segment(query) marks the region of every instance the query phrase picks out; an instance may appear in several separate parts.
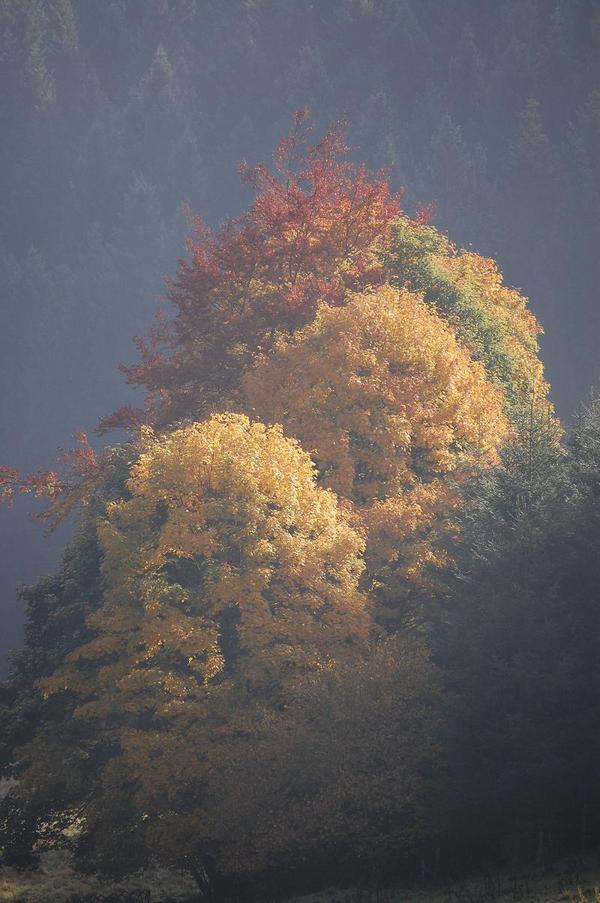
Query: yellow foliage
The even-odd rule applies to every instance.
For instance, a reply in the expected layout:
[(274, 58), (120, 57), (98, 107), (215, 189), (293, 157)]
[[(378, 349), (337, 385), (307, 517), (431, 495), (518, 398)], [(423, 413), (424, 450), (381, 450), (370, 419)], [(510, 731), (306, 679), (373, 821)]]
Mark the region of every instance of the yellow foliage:
[(372, 596), (376, 604), (379, 623), (392, 631), (400, 625), (408, 628), (419, 623), (424, 616), (422, 601), (424, 593), (429, 599), (435, 596), (437, 586), (436, 577), (440, 570), (450, 563), (439, 533), (451, 530), (450, 515), (460, 500), (460, 494), (451, 484), (442, 480), (435, 480), (428, 484), (418, 484), (398, 496), (377, 501), (361, 510), (367, 538), (366, 559)]
[(517, 290), (504, 284), (502, 275), (494, 261), (471, 251), (461, 250), (431, 226), (400, 216), (395, 224), (393, 237), (385, 252), (391, 280), (397, 285), (424, 293), (425, 301), (451, 324), (456, 333), (474, 358), (483, 362), (490, 380), (501, 388), (505, 396), (505, 413), (518, 424), (526, 417), (532, 404), (540, 411), (552, 414), (553, 409), (547, 398), (549, 387), (545, 379), (539, 353), (538, 335), (543, 331), (528, 306), (528, 299)]
[(315, 669), (366, 638), (368, 626), (364, 599), (357, 587), (362, 568), (363, 541), (342, 515), (332, 492), (316, 487), (314, 467), (308, 455), (278, 428), (250, 422), (244, 415), (220, 415), (174, 432), (161, 439), (151, 438), (132, 470), (128, 485), (130, 498), (112, 503), (99, 527), (105, 587), (103, 606), (88, 619), (97, 636), (71, 653), (65, 666), (43, 684), (47, 693), (69, 688), (83, 696), (80, 714), (90, 717), (145, 711), (163, 717), (202, 712), (211, 693), (222, 691), (274, 700), (297, 675)]
[(367, 583), (376, 600), (379, 620), (396, 627), (414, 621), (412, 592), (433, 591), (432, 573), (448, 561), (438, 546), (436, 535), (459, 498), (456, 489), (475, 468), (498, 462), (498, 450), (513, 429), (503, 411), (504, 394), (490, 381), (484, 368), (457, 339), (452, 326), (423, 302), (420, 295), (386, 285), (368, 293), (352, 295), (342, 309), (321, 305), (314, 322), (292, 337), (282, 337), (271, 354), (262, 358), (245, 377), (244, 385), (249, 409), (264, 420), (283, 424), (286, 431), (314, 453), (322, 483), (355, 504), (367, 541)]
[(304, 448), (314, 451), (323, 484), (361, 504), (398, 495), (415, 484), (449, 474), (459, 480), (474, 465), (495, 463), (498, 447), (509, 434), (509, 424), (502, 411), (502, 392), (488, 382), (482, 364), (472, 360), (467, 350), (458, 343), (451, 328), (416, 295), (384, 285), (373, 292), (354, 295), (343, 309), (322, 305), (314, 322), (292, 337), (280, 339), (274, 353), (261, 359), (244, 380), (249, 408), (265, 421), (284, 424), (287, 432), (300, 440)]
[(534, 395), (539, 403), (547, 405), (548, 384), (544, 378), (543, 365), (539, 357), (539, 347), (537, 339), (542, 330), (532, 312), (527, 306), (527, 298), (515, 289), (505, 285), (501, 274), (495, 261), (472, 252), (463, 251), (438, 257), (436, 267), (457, 287), (468, 294), (474, 304), (495, 323), (504, 352), (511, 365), (509, 393), (516, 399), (526, 399)]

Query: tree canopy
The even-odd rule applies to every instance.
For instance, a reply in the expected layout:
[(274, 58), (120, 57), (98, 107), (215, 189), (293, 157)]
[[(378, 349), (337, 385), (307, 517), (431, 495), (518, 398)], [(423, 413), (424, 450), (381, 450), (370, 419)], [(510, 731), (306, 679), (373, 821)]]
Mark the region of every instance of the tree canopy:
[[(12, 468), (2, 470), (3, 488), (48, 495), (54, 519), (81, 506), (81, 529), (58, 574), (29, 589), (29, 641), (5, 689), (6, 756), (19, 783), (2, 810), (19, 855), (53, 824), (52, 843), (68, 824), (86, 866), (124, 874), (153, 860), (186, 869), (224, 898), (237, 881), (248, 890), (277, 875), (288, 881), (297, 860), (327, 869), (335, 861), (380, 873), (431, 849), (469, 841), (461, 819), (472, 810), (470, 776), (493, 822), (489, 843), (514, 819), (528, 832), (565, 815), (568, 802), (546, 805), (543, 799), (567, 771), (568, 757), (559, 733), (571, 722), (591, 750), (585, 680), (594, 680), (594, 665), (568, 606), (579, 605), (588, 628), (595, 623), (589, 602), (597, 582), (589, 546), (577, 539), (583, 523), (595, 534), (592, 500), (597, 482), (597, 405), (592, 405), (565, 451), (536, 344), (539, 328), (522, 294), (505, 285), (494, 261), (457, 249), (428, 222), (428, 213), (406, 217), (382, 175), (348, 162), (341, 127), (312, 144), (306, 114), (301, 112), (275, 153), (275, 169), (241, 167), (256, 195), (247, 212), (215, 233), (198, 223), (170, 290), (171, 314), (160, 317), (126, 377), (146, 390), (142, 409), (123, 408), (102, 421), (101, 429), (127, 428), (128, 439), (96, 455), (82, 435), (79, 449), (62, 454), (62, 468), (23, 478)], [(596, 794), (586, 753), (572, 784), (578, 794)], [(570, 702), (552, 722), (552, 699), (561, 686)], [(575, 588), (577, 571), (588, 574), (584, 590)], [(568, 537), (568, 553), (561, 551), (559, 524)], [(548, 759), (537, 762), (537, 742), (543, 742)], [(512, 788), (508, 807), (501, 800), (501, 787)], [(450, 790), (436, 775), (451, 774)], [(560, 657), (559, 677), (549, 672)]]

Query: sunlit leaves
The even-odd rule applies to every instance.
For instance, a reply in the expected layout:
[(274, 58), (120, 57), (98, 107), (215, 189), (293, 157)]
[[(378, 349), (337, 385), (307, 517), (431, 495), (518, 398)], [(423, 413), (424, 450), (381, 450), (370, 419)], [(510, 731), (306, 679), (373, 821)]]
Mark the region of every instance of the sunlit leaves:
[(360, 503), (396, 494), (418, 482), (446, 474), (460, 475), (470, 466), (494, 462), (499, 444), (508, 433), (508, 424), (502, 413), (502, 394), (487, 381), (484, 370), (458, 343), (450, 327), (415, 295), (386, 286), (375, 291), (353, 296), (343, 309), (322, 305), (314, 322), (292, 338), (281, 340), (273, 353), (262, 358), (244, 380), (249, 404), (263, 420), (280, 422), (316, 456), (323, 484)]
[(263, 356), (243, 380), (250, 408), (266, 421), (280, 422), (314, 454), (322, 483), (356, 504), (367, 539), (367, 559), (372, 591), (379, 600), (383, 621), (407, 624), (414, 617), (413, 604), (406, 598), (416, 590), (432, 589), (429, 573), (447, 561), (435, 547), (435, 534), (458, 499), (456, 488), (476, 469), (497, 462), (499, 446), (510, 436), (510, 424), (503, 412), (503, 393), (489, 382), (484, 369), (457, 340), (451, 327), (415, 294), (385, 286), (350, 298), (342, 309), (322, 305), (314, 322), (290, 338), (281, 338), (272, 353)]
[(505, 412), (517, 422), (528, 413), (532, 400), (540, 408), (551, 410), (547, 398), (548, 389), (539, 355), (538, 337), (542, 330), (526, 303), (527, 299), (516, 290), (505, 285), (496, 263), (471, 251), (459, 250), (443, 235), (430, 225), (401, 216), (394, 225), (394, 236), (386, 251), (390, 279), (393, 283), (422, 293), (427, 304), (449, 321), (474, 358), (482, 362), (491, 381), (503, 389), (505, 396)]
[[(98, 636), (69, 655), (69, 664), (44, 684), (48, 692), (68, 686), (87, 697), (81, 713), (105, 716), (112, 708), (155, 712), (163, 717), (180, 712), (182, 703), (203, 706), (211, 685), (229, 685), (275, 697), (293, 676), (319, 666), (350, 644), (366, 639), (365, 601), (357, 590), (363, 540), (346, 522), (332, 493), (315, 487), (314, 467), (308, 456), (277, 427), (268, 428), (237, 415), (222, 415), (174, 432), (160, 440), (151, 440), (132, 469), (128, 485), (130, 499), (112, 503), (99, 527), (105, 587), (104, 604), (88, 621)], [(94, 679), (81, 681), (81, 667), (95, 672)]]

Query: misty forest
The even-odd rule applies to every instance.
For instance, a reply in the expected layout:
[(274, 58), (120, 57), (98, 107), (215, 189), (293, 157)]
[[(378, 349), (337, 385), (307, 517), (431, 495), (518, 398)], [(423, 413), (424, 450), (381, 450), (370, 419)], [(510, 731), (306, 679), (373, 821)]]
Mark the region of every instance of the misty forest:
[(0, 216), (1, 358), (0, 901), (304, 903), (600, 903), (600, 390), (600, 4), (597, 0), (0, 0)]

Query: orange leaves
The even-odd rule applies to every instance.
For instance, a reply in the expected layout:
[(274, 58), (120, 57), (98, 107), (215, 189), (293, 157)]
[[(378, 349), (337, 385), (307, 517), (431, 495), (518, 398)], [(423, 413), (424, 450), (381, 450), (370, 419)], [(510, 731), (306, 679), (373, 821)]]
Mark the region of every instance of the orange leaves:
[[(451, 516), (461, 499), (459, 491), (448, 480), (436, 479), (427, 484), (418, 484), (399, 495), (378, 501), (361, 511), (367, 535), (366, 562), (371, 581), (370, 588), (379, 622), (388, 633), (395, 633), (399, 627), (411, 628), (433, 617), (432, 601), (436, 595), (440, 570), (450, 564), (443, 540), (452, 530)], [(424, 599), (428, 599), (428, 605), (423, 604)]]

